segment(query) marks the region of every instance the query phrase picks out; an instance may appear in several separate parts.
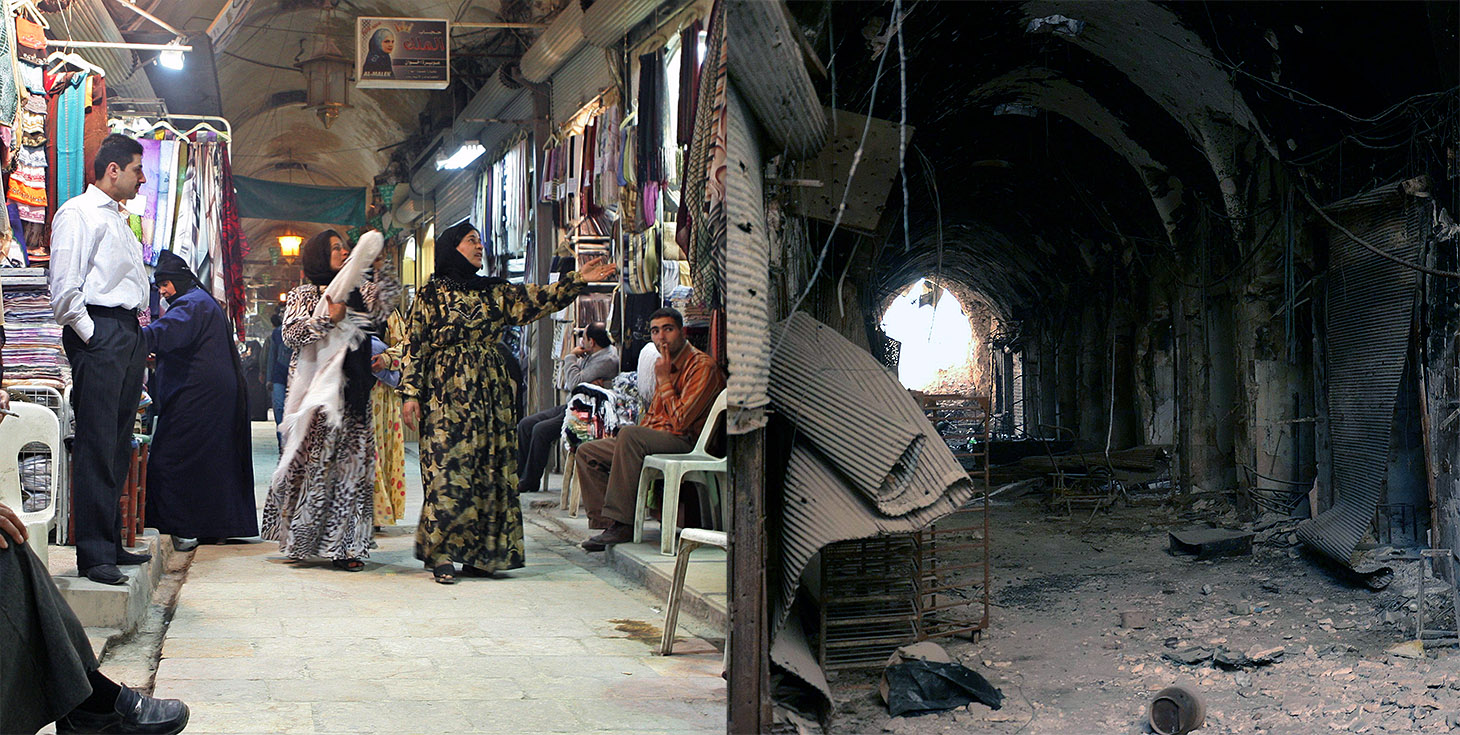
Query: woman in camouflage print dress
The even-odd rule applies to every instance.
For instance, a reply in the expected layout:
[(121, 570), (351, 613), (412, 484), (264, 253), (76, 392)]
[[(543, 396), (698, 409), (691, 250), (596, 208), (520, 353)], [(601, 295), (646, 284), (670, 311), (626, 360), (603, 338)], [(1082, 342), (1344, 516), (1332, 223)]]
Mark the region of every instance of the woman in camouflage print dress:
[(568, 306), (590, 280), (603, 280), (615, 271), (611, 264), (594, 263), (549, 286), (519, 285), (477, 275), (482, 263), (482, 245), (475, 227), (463, 222), (440, 233), (435, 242), (435, 273), (415, 298), (407, 328), (404, 370), (400, 388), (404, 402), (401, 414), (409, 427), (420, 421), (420, 451), (424, 501), (415, 541), (415, 554), (441, 583), (455, 583), (455, 561), (463, 564), (462, 574), (483, 576), (524, 566), (523, 518), (516, 489), (515, 430), (512, 415), (515, 389), (496, 343), (504, 327), (531, 322)]

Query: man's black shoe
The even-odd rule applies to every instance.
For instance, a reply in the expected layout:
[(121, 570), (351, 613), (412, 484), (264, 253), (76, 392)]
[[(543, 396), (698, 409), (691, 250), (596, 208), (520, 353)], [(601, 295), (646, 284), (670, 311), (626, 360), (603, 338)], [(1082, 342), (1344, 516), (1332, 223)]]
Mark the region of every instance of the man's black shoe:
[(117, 552), (117, 565), (139, 565), (150, 561), (152, 557), (150, 554), (138, 554), (122, 550)]
[(127, 577), (121, 573), (117, 566), (112, 564), (101, 564), (86, 568), (83, 572), (84, 576), (94, 582), (111, 585), (120, 585), (126, 583)]
[(58, 735), (102, 733), (109, 734), (161, 735), (174, 735), (184, 730), (189, 718), (189, 708), (179, 700), (149, 697), (122, 686), (112, 711), (104, 713), (88, 712), (78, 708), (56, 723)]

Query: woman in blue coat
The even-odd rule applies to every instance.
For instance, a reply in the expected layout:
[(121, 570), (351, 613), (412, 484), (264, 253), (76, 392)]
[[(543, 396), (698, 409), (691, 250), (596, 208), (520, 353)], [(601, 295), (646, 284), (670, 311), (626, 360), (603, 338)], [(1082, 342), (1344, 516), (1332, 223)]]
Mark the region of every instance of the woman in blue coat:
[(161, 252), (153, 278), (161, 296), (169, 301), (167, 312), (142, 330), (149, 351), (157, 357), (154, 398), (159, 414), (148, 463), (146, 515), (148, 525), (174, 537), (174, 545), (185, 551), (197, 545), (197, 540), (256, 536), (258, 532), (246, 390), (227, 317), (216, 301), (200, 287), (184, 260), (169, 251)]

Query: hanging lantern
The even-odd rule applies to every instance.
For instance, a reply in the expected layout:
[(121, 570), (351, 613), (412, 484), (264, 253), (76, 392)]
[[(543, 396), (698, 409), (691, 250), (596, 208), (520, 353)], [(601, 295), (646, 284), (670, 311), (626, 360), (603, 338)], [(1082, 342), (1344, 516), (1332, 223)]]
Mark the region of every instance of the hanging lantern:
[(349, 74), (353, 63), (340, 50), (321, 25), (315, 34), (317, 41), (312, 55), (296, 64), (306, 77), (306, 109), (314, 109), (327, 130), (342, 109), (352, 107), (348, 103)]
[(287, 233), (279, 235), (277, 239), (280, 247), (280, 254), (287, 262), (292, 264), (298, 256), (301, 244), (303, 240), (302, 236)]

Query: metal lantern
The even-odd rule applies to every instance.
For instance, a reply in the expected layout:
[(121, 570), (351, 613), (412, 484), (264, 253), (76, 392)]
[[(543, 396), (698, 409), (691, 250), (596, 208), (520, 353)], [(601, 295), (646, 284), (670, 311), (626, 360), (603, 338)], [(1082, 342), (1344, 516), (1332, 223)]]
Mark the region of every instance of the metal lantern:
[(301, 244), (303, 240), (302, 236), (286, 233), (278, 236), (277, 238), (280, 248), (280, 253), (286, 261), (292, 264), (298, 256)]
[(312, 55), (296, 64), (306, 77), (307, 92), (305, 109), (314, 109), (327, 130), (342, 109), (352, 107), (348, 103), (349, 77), (352, 63), (326, 34), (320, 32), (315, 35), (318, 40)]

